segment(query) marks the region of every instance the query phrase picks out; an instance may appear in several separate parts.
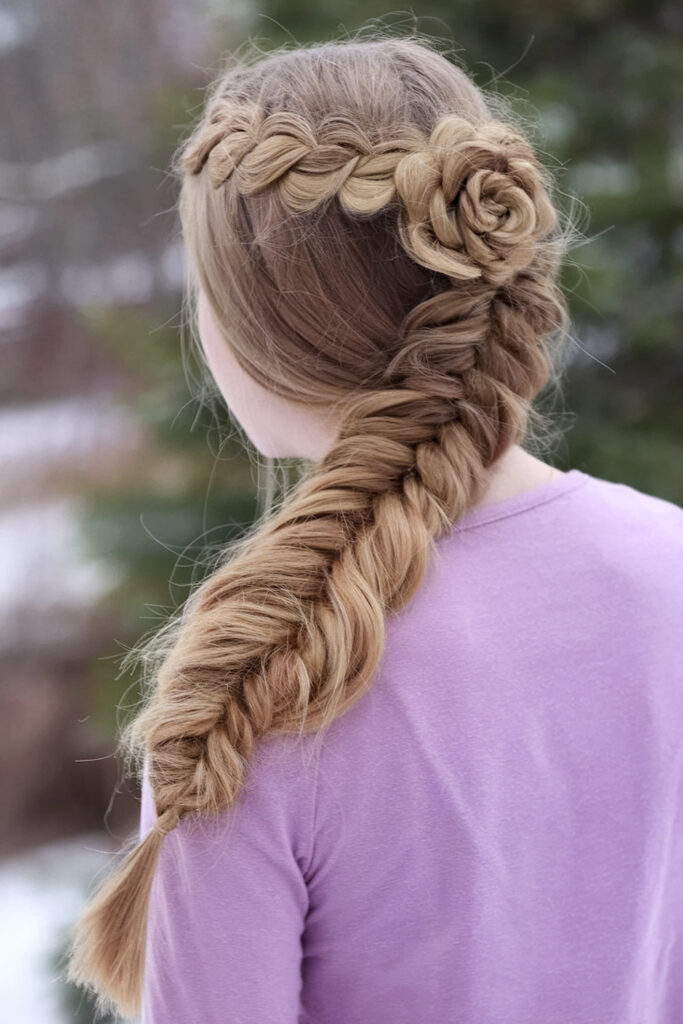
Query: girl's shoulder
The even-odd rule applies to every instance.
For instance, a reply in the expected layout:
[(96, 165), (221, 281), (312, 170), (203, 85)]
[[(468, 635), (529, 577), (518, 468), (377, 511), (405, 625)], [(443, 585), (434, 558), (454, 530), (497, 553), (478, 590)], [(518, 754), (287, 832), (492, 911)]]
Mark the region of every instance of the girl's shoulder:
[(630, 567), (648, 581), (657, 579), (670, 582), (683, 593), (683, 508), (674, 502), (648, 493), (628, 484), (583, 474), (589, 481), (578, 495), (577, 515), (582, 534), (595, 556), (621, 563), (625, 572)]

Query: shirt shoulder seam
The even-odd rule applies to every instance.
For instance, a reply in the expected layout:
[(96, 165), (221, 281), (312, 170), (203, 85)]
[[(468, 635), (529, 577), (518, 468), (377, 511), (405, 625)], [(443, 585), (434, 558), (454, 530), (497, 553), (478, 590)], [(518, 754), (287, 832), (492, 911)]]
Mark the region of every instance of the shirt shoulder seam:
[(590, 476), (586, 476), (577, 480), (574, 486), (569, 489), (565, 489), (558, 493), (550, 494), (543, 498), (539, 497), (535, 502), (528, 504), (521, 508), (495, 513), (481, 522), (459, 525), (457, 521), (454, 525), (454, 531), (459, 532), (477, 529), (506, 518), (510, 518), (533, 510), (551, 502), (572, 495), (592, 481)]

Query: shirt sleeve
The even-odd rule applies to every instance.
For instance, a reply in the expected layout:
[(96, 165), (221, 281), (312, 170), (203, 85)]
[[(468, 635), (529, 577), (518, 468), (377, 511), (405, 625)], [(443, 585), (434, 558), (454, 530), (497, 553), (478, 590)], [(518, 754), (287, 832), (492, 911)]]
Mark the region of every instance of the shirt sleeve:
[[(233, 806), (212, 820), (188, 815), (163, 840), (150, 895), (147, 929), (141, 1024), (289, 1024), (298, 1024), (300, 1002), (303, 931), (309, 904), (305, 873), (310, 862), (315, 793), (315, 772), (308, 773), (304, 746), (296, 747), (296, 737), (275, 735), (264, 738), (248, 766), (246, 783)], [(156, 815), (146, 764), (142, 786), (140, 829), (141, 839), (152, 825)]]

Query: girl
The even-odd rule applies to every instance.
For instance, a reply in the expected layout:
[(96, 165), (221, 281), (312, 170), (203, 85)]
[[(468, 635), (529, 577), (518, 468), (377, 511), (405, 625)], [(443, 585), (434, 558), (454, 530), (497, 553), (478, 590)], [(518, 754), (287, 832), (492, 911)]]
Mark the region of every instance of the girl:
[(568, 317), (557, 276), (574, 228), (554, 208), (552, 180), (519, 124), (460, 69), (420, 40), (385, 38), (303, 47), (224, 69), (210, 90), (200, 121), (177, 151), (181, 218), (202, 352), (231, 409), (262, 454), (306, 458), (309, 467), (278, 508), (233, 546), (163, 634), (158, 667), (146, 705), (124, 732), (122, 749), (144, 773), (140, 839), (87, 907), (76, 929), (68, 977), (96, 992), (99, 1010), (143, 1015), (144, 1024), (565, 1024), (672, 1024), (683, 1019), (683, 660), (681, 656), (683, 511), (670, 503), (575, 469), (561, 473), (523, 447), (542, 420), (533, 401), (558, 375)]

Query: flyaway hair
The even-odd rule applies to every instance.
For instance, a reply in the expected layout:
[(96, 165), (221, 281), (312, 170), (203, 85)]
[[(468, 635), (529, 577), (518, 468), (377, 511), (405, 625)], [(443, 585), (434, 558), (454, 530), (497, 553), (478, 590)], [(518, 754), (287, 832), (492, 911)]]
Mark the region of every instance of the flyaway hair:
[(302, 404), (338, 411), (340, 429), (326, 455), (310, 466), (276, 511), (229, 548), (157, 639), (153, 681), (143, 707), (122, 733), (122, 750), (140, 766), (146, 760), (157, 811), (156, 824), (95, 893), (75, 928), (68, 978), (96, 992), (99, 1010), (139, 1013), (143, 981), (147, 904), (162, 837), (187, 816), (213, 816), (231, 806), (244, 784), (254, 746), (267, 732), (319, 732), (366, 693), (383, 653), (386, 619), (413, 598), (435, 552), (435, 543), (482, 494), (490, 468), (511, 444), (523, 442), (535, 414), (532, 402), (554, 376), (554, 354), (569, 321), (558, 275), (573, 227), (562, 223), (552, 199), (553, 180), (520, 127), (453, 62), (415, 38), (359, 39), (280, 52), (225, 68), (211, 86), (200, 119), (178, 150), (173, 165), (181, 181), (179, 211), (191, 269), (191, 300), (203, 289), (226, 341), (245, 370), (270, 391)]

